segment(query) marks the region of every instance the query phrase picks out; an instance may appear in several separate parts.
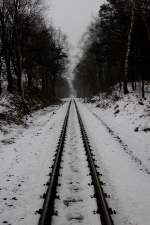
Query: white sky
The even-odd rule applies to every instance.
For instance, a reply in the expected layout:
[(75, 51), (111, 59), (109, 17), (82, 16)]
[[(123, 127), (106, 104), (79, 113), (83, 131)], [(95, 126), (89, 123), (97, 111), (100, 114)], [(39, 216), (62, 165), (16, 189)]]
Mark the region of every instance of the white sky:
[(71, 45), (72, 47), (73, 45), (74, 50), (72, 50), (72, 54), (75, 54), (77, 51), (78, 42), (79, 42), (88, 25), (90, 24), (90, 21), (92, 21), (92, 17), (97, 15), (99, 8), (100, 4), (104, 1), (102, 0), (45, 0), (47, 4), (51, 5), (50, 6), (49, 17), (52, 18), (53, 24), (57, 27), (61, 28), (62, 31), (68, 36), (68, 40)]

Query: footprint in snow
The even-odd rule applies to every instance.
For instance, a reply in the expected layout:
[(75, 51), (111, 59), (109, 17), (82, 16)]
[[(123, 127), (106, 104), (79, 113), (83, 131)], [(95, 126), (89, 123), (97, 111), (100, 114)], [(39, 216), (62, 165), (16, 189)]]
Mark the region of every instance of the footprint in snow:
[(15, 197), (12, 197), (12, 200), (19, 200)]
[(73, 198), (69, 198), (63, 201), (65, 206), (69, 207), (70, 206), (76, 203), (83, 202), (83, 200), (79, 198), (77, 199)]
[(73, 185), (69, 187), (70, 191), (73, 191), (71, 192), (76, 193), (80, 191), (81, 189), (75, 185)]
[(8, 177), (13, 177), (15, 175), (9, 174)]
[(15, 205), (10, 204), (6, 205), (9, 207), (13, 207)]
[(0, 142), (5, 145), (10, 144), (11, 144), (15, 143), (14, 138), (10, 138), (12, 139), (5, 139)]

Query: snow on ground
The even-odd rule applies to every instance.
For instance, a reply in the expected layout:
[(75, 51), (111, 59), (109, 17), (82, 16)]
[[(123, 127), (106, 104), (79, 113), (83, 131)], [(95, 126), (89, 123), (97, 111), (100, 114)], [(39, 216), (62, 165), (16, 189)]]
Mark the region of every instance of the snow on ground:
[(89, 175), (89, 171), (87, 159), (86, 157), (82, 139), (78, 121), (75, 105), (72, 103), (71, 105), (66, 138), (63, 156), (62, 168), (60, 172), (62, 175), (59, 179), (60, 187), (58, 187), (57, 193), (60, 199), (56, 200), (55, 203), (56, 210), (58, 211), (58, 216), (54, 216), (53, 221), (53, 225), (100, 225), (100, 218), (98, 214), (95, 214), (92, 212), (97, 210), (95, 198), (90, 197), (94, 195), (94, 190), (93, 186), (88, 186), (91, 182), (91, 178)]
[[(91, 104), (82, 104), (78, 102), (79, 108), (90, 142), (91, 146), (95, 152), (97, 163), (100, 167), (100, 171), (103, 175), (102, 178), (105, 183), (104, 189), (111, 197), (107, 199), (109, 204), (118, 213), (112, 217), (115, 225), (149, 225), (150, 223), (150, 156), (150, 140), (149, 136), (150, 120), (150, 104), (149, 100), (142, 100), (133, 94), (130, 94), (112, 104), (109, 99)], [(58, 106), (48, 107), (32, 114), (24, 125), (4, 124), (1, 126), (0, 143), (0, 224), (19, 225), (38, 225), (39, 215), (34, 212), (42, 207), (43, 201), (39, 196), (46, 192), (47, 186), (42, 185), (48, 181), (49, 168), (52, 163), (61, 129), (67, 109), (68, 104), (65, 104), (59, 108)], [(95, 208), (94, 200), (89, 198), (92, 192), (92, 187), (88, 185), (90, 178), (87, 174), (87, 164), (85, 161), (82, 142), (74, 106), (72, 103), (66, 141), (63, 166), (61, 179), (63, 183), (59, 188), (60, 196), (60, 200), (56, 200), (56, 207), (59, 213), (59, 217), (54, 217), (54, 224), (60, 225), (73, 224), (99, 224), (98, 215), (91, 214), (92, 209)], [(102, 104), (105, 108), (99, 108)], [(3, 111), (2, 105), (0, 110)]]
[[(150, 122), (149, 121), (148, 101), (145, 100), (144, 106), (143, 104), (137, 102), (137, 98), (133, 95), (128, 96), (116, 103), (112, 107), (105, 109), (95, 108), (97, 104), (89, 104), (85, 105), (78, 103), (83, 121), (89, 137), (92, 148), (95, 150), (97, 162), (99, 165), (104, 176), (103, 178), (106, 183), (105, 191), (112, 196), (108, 201), (111, 207), (117, 211), (117, 214), (113, 216), (115, 225), (142, 225), (150, 225), (150, 219), (149, 215), (150, 211), (150, 171), (150, 139), (149, 137), (150, 133), (143, 131), (142, 127), (149, 127)], [(137, 126), (139, 127), (139, 132), (134, 131)], [(117, 109), (119, 112), (115, 113)]]
[(49, 166), (51, 166), (54, 153), (56, 149), (57, 143), (68, 105), (67, 103), (60, 107), (54, 106), (45, 108), (34, 113), (32, 115), (26, 122), (25, 127), (11, 124), (4, 127), (3, 125), (0, 135), (0, 203), (0, 224), (19, 225), (37, 225), (40, 216), (34, 212), (42, 207), (43, 201), (44, 200), (39, 197), (46, 191), (47, 187), (43, 185), (48, 181), (49, 177), (47, 176), (50, 171)]
[(137, 96), (133, 94), (129, 94), (120, 100), (115, 102), (112, 106), (106, 109), (95, 107), (91, 104), (87, 105), (89, 109), (98, 120), (102, 122), (102, 123), (116, 140), (122, 145), (127, 154), (134, 160), (137, 165), (147, 173), (150, 174), (150, 100), (142, 100)]

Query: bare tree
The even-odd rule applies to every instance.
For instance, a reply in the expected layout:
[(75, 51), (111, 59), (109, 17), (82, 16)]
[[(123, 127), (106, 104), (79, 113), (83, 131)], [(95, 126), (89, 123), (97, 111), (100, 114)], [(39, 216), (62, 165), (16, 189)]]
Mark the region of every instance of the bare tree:
[(124, 94), (128, 94), (128, 89), (127, 84), (129, 69), (129, 58), (131, 50), (131, 41), (134, 27), (135, 19), (135, 8), (136, 0), (130, 0), (131, 10), (131, 15), (130, 26), (128, 34), (127, 47), (125, 58), (124, 73)]
[(12, 93), (13, 89), (13, 80), (11, 70), (10, 52), (10, 48), (11, 48), (10, 44), (11, 32), (11, 27), (9, 13), (8, 6), (9, 2), (7, 2), (4, 0), (2, 0), (0, 7), (0, 35), (3, 51), (4, 58), (5, 60), (7, 75), (8, 84), (7, 88), (10, 93)]

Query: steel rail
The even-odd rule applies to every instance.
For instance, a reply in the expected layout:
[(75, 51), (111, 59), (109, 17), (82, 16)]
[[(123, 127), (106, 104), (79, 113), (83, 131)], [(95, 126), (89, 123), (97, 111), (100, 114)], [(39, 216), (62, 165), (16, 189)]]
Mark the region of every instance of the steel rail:
[(56, 156), (54, 160), (54, 163), (52, 167), (52, 171), (50, 175), (50, 179), (48, 183), (48, 185), (49, 185), (46, 193), (44, 202), (41, 215), (39, 221), (38, 225), (51, 225), (52, 217), (54, 214), (54, 203), (56, 196), (56, 189), (58, 181), (59, 174), (59, 170), (62, 156), (64, 144), (67, 127), (69, 114), (71, 103), (71, 101), (70, 101), (66, 115), (64, 121), (58, 144), (56, 152)]
[(98, 207), (98, 211), (100, 214), (101, 221), (102, 225), (113, 225), (113, 222), (111, 217), (109, 208), (107, 202), (105, 198), (103, 188), (102, 190), (101, 184), (99, 179), (99, 175), (96, 169), (96, 168), (92, 155), (90, 147), (89, 142), (84, 126), (79, 112), (78, 107), (74, 99), (75, 106), (77, 113), (80, 126), (80, 128), (84, 145), (88, 161), (90, 169), (90, 171), (92, 178), (95, 191), (95, 195)]

